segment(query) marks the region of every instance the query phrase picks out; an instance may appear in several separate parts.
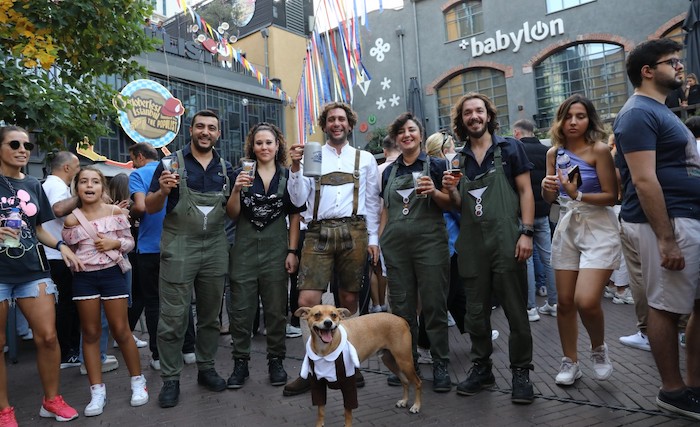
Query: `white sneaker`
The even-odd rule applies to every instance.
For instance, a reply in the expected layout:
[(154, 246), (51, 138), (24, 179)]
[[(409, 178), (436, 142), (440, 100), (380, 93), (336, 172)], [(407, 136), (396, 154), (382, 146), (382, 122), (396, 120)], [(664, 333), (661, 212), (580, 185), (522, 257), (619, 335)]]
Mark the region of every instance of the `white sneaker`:
[(301, 329), (290, 324), (287, 324), (286, 329), (286, 338), (297, 338), (302, 336)]
[(194, 353), (183, 353), (183, 360), (185, 364), (194, 364), (196, 361), (196, 354)]
[(142, 406), (148, 402), (149, 396), (147, 391), (146, 380), (143, 375), (131, 377), (131, 386), (132, 394), (130, 403), (132, 407)]
[(578, 362), (573, 362), (569, 357), (563, 357), (561, 366), (560, 371), (557, 375), (555, 379), (555, 383), (559, 385), (571, 385), (578, 379), (582, 377)]
[(106, 404), (106, 388), (105, 384), (97, 384), (90, 387), (91, 397), (90, 403), (86, 407), (83, 414), (87, 417), (95, 416), (99, 415), (103, 413), (103, 409)]
[(420, 347), (417, 347), (417, 351), (419, 355), (418, 362), (420, 364), (428, 364), (432, 365), (433, 361), (432, 356), (429, 349), (424, 348)]
[(159, 371), (161, 370), (160, 361), (155, 359), (151, 359), (149, 365), (150, 363), (150, 367), (154, 370)]
[[(102, 362), (101, 372), (104, 373), (116, 370), (119, 366), (119, 363), (115, 356), (111, 355), (106, 355), (104, 360)], [(84, 363), (80, 365), (80, 375), (87, 375), (87, 370)]]
[(532, 308), (527, 310), (528, 319), (531, 323), (532, 322), (540, 320), (540, 315), (539, 317), (538, 311), (536, 307), (534, 307)]
[(551, 305), (549, 305), (547, 301), (543, 306), (538, 308), (538, 313), (549, 315), (553, 317), (557, 317), (557, 304)]
[(140, 339), (134, 335), (132, 335), (133, 337), (137, 348), (144, 348), (148, 346), (148, 342)]
[(377, 313), (382, 312), (382, 310), (381, 305), (374, 305), (369, 309), (369, 313)]
[(492, 341), (495, 341), (499, 336), (499, 331), (494, 329), (493, 331), (492, 329), (491, 337)]
[(686, 348), (686, 333), (684, 332), (679, 332), (679, 343), (681, 348)]
[(630, 347), (647, 351), (651, 351), (650, 344), (647, 336), (640, 331), (635, 334), (628, 336), (624, 336), (619, 338), (620, 343)]
[(614, 286), (612, 288), (608, 286), (605, 286), (603, 296), (605, 298), (612, 299), (614, 296), (616, 292), (616, 290)]
[(546, 297), (547, 295), (547, 290), (545, 286), (542, 286), (537, 289), (537, 293), (539, 296)]
[(449, 311), (447, 313), (447, 323), (448, 327), (451, 327), (456, 326), (456, 322), (455, 320)]
[(616, 292), (612, 299), (613, 304), (634, 304), (634, 300), (631, 291), (628, 286), (622, 293), (618, 293)]
[(594, 377), (595, 379), (600, 381), (608, 379), (611, 375), (613, 371), (613, 366), (609, 358), (607, 344), (604, 344), (592, 350), (591, 359), (593, 361)]

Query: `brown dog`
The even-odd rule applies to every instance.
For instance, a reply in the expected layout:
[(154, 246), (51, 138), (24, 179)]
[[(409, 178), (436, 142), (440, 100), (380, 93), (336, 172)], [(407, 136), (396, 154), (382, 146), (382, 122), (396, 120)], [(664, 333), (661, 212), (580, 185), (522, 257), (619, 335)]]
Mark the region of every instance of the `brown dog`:
[[(396, 402), (396, 407), (407, 407), (410, 383), (415, 385), (415, 400), (410, 409), (410, 413), (418, 413), (421, 406), (421, 381), (416, 372), (413, 361), (411, 335), (407, 322), (398, 316), (387, 313), (376, 313), (348, 319), (350, 313), (347, 309), (326, 305), (317, 305), (311, 308), (301, 307), (294, 314), (307, 321), (311, 334), (311, 349), (319, 356), (327, 355), (337, 349), (342, 337), (338, 327), (341, 322), (347, 334), (347, 341), (355, 347), (360, 362), (366, 360), (371, 354), (380, 353), (384, 364), (401, 380), (403, 387), (403, 398)], [(318, 411), (317, 427), (323, 426), (325, 417), (325, 404), (319, 404)], [(350, 427), (352, 423), (352, 410), (345, 407), (345, 426)]]

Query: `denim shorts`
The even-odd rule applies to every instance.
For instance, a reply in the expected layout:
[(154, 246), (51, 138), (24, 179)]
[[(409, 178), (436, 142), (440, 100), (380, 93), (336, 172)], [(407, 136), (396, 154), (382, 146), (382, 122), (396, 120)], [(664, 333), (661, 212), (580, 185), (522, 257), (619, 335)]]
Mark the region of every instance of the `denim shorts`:
[(45, 278), (28, 282), (13, 284), (0, 283), (0, 303), (9, 300), (12, 305), (15, 299), (20, 298), (35, 298), (39, 296), (39, 286), (42, 282), (46, 284), (46, 288), (45, 293), (49, 295), (54, 295), (57, 301), (58, 295), (57, 288), (51, 277)]
[(119, 266), (116, 265), (105, 269), (94, 271), (74, 273), (73, 284), (73, 300), (82, 300), (99, 298), (104, 299), (129, 298), (129, 291), (126, 279)]

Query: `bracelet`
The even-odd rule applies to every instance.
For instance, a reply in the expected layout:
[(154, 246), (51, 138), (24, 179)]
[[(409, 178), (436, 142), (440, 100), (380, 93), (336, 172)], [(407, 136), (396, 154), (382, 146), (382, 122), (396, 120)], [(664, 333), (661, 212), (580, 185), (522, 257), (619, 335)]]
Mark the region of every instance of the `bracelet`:
[(578, 191), (575, 200), (580, 202), (581, 200), (582, 202), (583, 193), (580, 191)]
[(290, 254), (295, 254), (298, 258), (299, 254), (299, 250), (297, 249), (288, 248), (287, 253)]
[(63, 245), (65, 245), (65, 242), (62, 240), (58, 240), (57, 245), (56, 243), (55, 249), (58, 251), (60, 251), (60, 247)]

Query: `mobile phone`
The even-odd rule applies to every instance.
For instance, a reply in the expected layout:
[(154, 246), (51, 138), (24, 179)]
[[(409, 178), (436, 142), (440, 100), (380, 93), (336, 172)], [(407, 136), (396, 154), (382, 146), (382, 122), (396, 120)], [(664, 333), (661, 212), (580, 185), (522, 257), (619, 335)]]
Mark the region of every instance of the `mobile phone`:
[(582, 180), (579, 166), (575, 164), (571, 169), (568, 174), (568, 178), (570, 182), (574, 182), (574, 178), (576, 180), (577, 188), (581, 187), (582, 185)]

